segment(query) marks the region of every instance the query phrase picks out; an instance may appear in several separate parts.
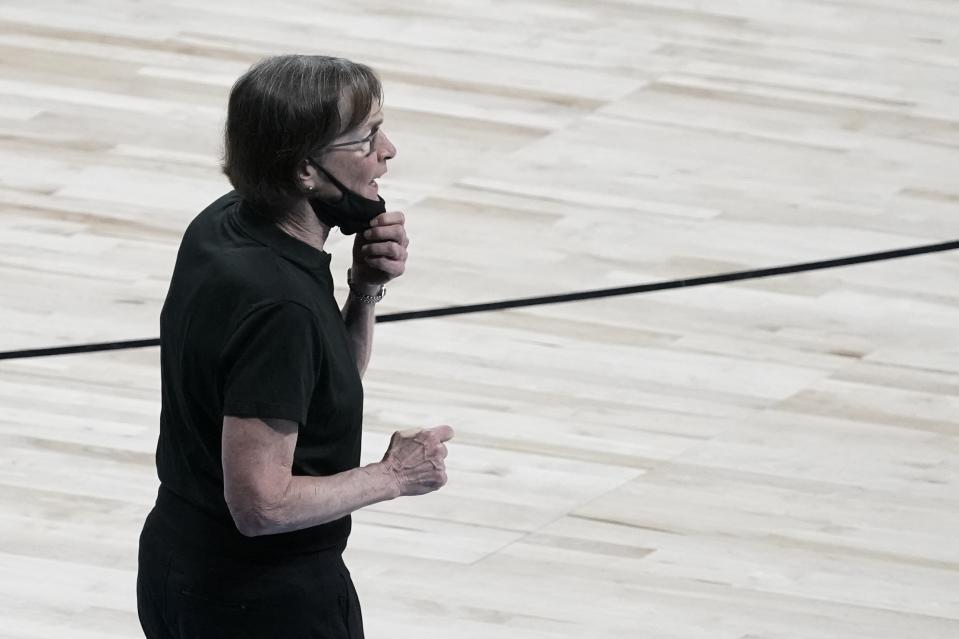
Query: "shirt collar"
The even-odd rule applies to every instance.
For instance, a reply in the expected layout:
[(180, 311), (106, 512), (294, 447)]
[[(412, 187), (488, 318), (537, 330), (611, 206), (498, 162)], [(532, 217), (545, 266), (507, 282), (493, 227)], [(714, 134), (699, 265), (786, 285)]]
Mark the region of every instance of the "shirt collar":
[(246, 233), (260, 243), (270, 248), (281, 256), (311, 270), (320, 270), (329, 272), (331, 260), (331, 255), (325, 251), (316, 249), (308, 244), (289, 235), (283, 231), (273, 222), (258, 214), (254, 207), (241, 197), (234, 208), (235, 218)]

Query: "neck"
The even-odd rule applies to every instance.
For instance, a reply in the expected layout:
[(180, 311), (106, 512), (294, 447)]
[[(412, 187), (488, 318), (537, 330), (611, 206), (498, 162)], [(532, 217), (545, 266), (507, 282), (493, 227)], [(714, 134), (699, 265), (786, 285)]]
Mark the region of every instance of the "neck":
[(294, 208), (289, 217), (282, 221), (277, 222), (277, 226), (284, 232), (318, 250), (323, 250), (325, 243), (330, 231), (329, 227), (319, 221), (309, 204), (306, 200), (302, 200)]

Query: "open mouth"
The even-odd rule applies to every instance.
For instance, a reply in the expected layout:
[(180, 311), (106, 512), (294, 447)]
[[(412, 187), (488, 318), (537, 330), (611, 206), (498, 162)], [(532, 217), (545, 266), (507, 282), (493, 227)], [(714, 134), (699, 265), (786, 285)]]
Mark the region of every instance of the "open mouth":
[(382, 177), (386, 172), (385, 170), (384, 172), (370, 180), (368, 185), (374, 192), (378, 193), (378, 185), (377, 180)]

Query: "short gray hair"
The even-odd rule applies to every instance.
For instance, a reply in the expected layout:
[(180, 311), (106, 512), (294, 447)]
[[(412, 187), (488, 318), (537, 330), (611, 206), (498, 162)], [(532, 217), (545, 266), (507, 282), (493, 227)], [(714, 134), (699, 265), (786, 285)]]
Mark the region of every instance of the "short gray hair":
[(359, 126), (368, 116), (374, 104), (382, 103), (382, 84), (371, 67), (341, 58), (311, 55), (284, 55), (261, 59), (236, 81), (230, 93), (225, 134), (223, 170), (235, 189), (262, 214), (274, 220), (282, 219), (288, 212), (293, 202), (301, 196), (295, 178), (298, 165), (309, 156), (319, 155), (338, 136)]

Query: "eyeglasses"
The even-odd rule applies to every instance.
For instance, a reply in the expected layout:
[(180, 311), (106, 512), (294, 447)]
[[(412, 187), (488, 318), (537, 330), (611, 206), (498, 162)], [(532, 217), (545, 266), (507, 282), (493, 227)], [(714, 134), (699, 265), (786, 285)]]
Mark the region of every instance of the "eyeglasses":
[(327, 148), (331, 150), (337, 150), (349, 147), (360, 145), (358, 150), (366, 156), (371, 155), (376, 149), (376, 143), (380, 129), (378, 126), (373, 128), (370, 134), (363, 138), (346, 142), (331, 145)]

